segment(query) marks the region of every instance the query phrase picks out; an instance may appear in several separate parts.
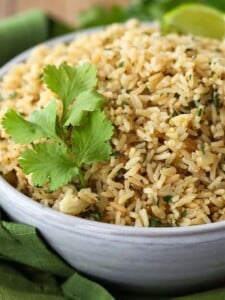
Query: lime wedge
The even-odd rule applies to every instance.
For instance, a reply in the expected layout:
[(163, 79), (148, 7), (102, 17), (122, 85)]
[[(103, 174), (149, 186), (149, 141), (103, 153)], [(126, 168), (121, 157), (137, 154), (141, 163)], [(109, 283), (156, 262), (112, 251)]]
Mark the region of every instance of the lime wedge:
[(162, 22), (162, 29), (164, 33), (176, 32), (179, 33), (190, 34), (202, 36), (210, 38), (221, 39), (225, 37), (225, 15), (220, 11), (211, 7), (199, 4), (185, 4), (187, 5), (182, 5), (170, 11), (164, 15)]

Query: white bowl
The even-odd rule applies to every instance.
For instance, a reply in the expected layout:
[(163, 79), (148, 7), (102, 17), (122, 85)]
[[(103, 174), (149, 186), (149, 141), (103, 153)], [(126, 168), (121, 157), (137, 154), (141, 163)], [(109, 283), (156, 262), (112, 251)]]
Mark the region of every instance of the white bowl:
[[(71, 265), (78, 270), (99, 279), (113, 283), (131, 290), (142, 292), (172, 293), (187, 292), (215, 285), (225, 279), (225, 222), (220, 222), (207, 225), (200, 225), (189, 227), (167, 228), (141, 228), (113, 225), (87, 220), (63, 214), (43, 206), (27, 197), (8, 184), (4, 179), (0, 177), (0, 206), (5, 210), (12, 220), (22, 223), (35, 226), (40, 232), (50, 246)], [(14, 65), (26, 59), (30, 53), (30, 49), (7, 63), (0, 71), (0, 78)], [(69, 34), (46, 43), (51, 46), (61, 42), (70, 42), (77, 34)]]

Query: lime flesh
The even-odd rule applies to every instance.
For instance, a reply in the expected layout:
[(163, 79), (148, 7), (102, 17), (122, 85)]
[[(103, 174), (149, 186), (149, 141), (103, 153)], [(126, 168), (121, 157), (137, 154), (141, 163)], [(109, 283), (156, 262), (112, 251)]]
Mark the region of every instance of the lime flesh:
[(202, 36), (210, 38), (221, 39), (225, 38), (225, 15), (220, 11), (210, 7), (204, 5), (196, 4), (188, 4), (186, 5), (182, 5), (171, 11), (166, 14), (163, 18), (162, 25), (162, 29), (165, 34), (173, 32)]

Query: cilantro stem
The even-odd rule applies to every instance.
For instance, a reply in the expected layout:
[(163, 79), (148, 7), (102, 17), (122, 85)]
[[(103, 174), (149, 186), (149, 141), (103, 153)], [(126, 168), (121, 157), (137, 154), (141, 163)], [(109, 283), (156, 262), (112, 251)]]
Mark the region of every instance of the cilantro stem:
[(86, 187), (87, 183), (85, 179), (82, 171), (80, 169), (79, 176), (79, 177), (82, 188)]
[[(65, 123), (68, 117), (67, 114), (68, 114), (67, 109), (68, 108), (63, 107), (63, 111), (61, 120), (61, 124), (63, 124)], [(62, 125), (60, 126), (64, 127)]]
[(66, 141), (64, 141), (61, 137), (57, 136), (56, 137), (56, 141), (61, 144), (62, 144), (67, 148), (67, 152), (70, 160), (71, 160), (71, 163), (75, 164), (75, 166), (79, 168), (79, 178), (82, 189), (83, 188), (87, 186), (87, 183), (85, 179), (82, 170), (81, 172), (81, 167), (77, 161), (75, 153), (73, 153), (67, 144)]

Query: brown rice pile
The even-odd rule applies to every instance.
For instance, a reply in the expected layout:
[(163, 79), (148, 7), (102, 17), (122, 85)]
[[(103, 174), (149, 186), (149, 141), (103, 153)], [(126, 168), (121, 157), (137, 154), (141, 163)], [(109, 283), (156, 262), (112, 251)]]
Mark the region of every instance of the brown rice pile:
[(87, 61), (96, 65), (98, 72), (98, 91), (108, 99), (105, 110), (115, 127), (115, 132), (112, 141), (114, 152), (110, 161), (86, 166), (85, 176), (88, 181), (88, 188), (78, 190), (72, 183), (52, 193), (48, 193), (46, 187), (40, 188), (33, 187), (30, 177), (23, 174), (18, 165), (18, 157), (25, 147), (14, 143), (0, 127), (0, 170), (7, 179), (15, 185), (17, 189), (43, 204), (65, 213), (116, 224), (139, 226), (186, 226), (221, 221), (225, 220), (225, 41), (173, 34), (166, 36), (162, 35), (157, 25), (151, 27), (140, 24), (136, 21), (131, 21), (124, 25), (113, 25), (101, 32), (80, 37), (68, 45), (60, 44), (51, 48), (40, 46), (34, 50), (26, 62), (17, 65), (5, 76), (0, 84), (0, 93), (4, 100), (0, 102), (0, 119), (10, 107), (26, 115), (45, 106), (51, 99), (53, 95), (43, 84), (41, 80), (44, 64), (60, 64), (65, 61), (73, 65)]

